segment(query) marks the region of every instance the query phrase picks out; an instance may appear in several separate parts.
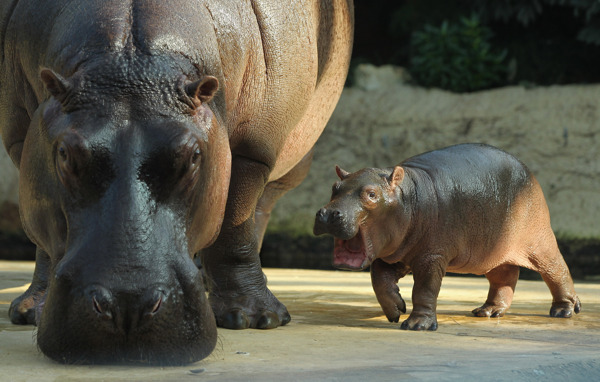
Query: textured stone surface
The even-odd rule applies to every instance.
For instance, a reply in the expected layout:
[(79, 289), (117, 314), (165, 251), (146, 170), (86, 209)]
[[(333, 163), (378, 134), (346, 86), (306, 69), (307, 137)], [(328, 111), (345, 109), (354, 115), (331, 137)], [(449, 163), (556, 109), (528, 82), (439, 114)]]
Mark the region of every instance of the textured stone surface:
[(600, 116), (600, 85), (540, 87), (536, 88), (510, 87), (466, 94), (456, 94), (435, 89), (425, 89), (403, 84), (401, 80), (402, 72), (383, 67), (380, 72), (372, 67), (360, 70), (367, 78), (356, 80), (357, 86), (345, 90), (327, 127), (317, 144), (312, 169), (305, 182), (282, 198), (271, 217), (275, 227), (291, 227), (300, 232), (310, 232), (315, 212), (329, 200), (330, 187), (336, 179), (334, 165), (338, 164), (348, 171), (355, 171), (364, 167), (389, 167), (408, 157), (430, 150), (464, 142), (482, 142), (502, 148), (522, 160), (534, 173), (542, 186), (550, 208), (553, 229), (561, 235), (580, 237), (600, 237)]

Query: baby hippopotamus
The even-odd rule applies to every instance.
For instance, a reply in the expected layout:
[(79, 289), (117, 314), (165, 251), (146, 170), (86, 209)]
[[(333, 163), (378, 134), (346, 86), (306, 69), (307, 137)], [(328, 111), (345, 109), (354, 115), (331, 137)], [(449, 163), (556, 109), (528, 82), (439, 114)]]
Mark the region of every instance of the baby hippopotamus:
[(549, 211), (539, 183), (523, 163), (504, 151), (485, 144), (461, 144), (415, 156), (392, 168), (366, 168), (351, 174), (335, 166), (340, 180), (334, 184), (331, 201), (316, 214), (314, 235), (330, 234), (335, 237), (333, 265), (343, 269), (362, 270), (370, 265), (372, 284), (377, 298), (389, 322), (398, 322), (401, 313), (407, 310), (397, 285), (398, 280), (409, 272), (414, 274), (413, 309), (409, 317), (401, 324), (401, 329), (420, 330), (437, 330), (436, 306), (442, 280), (446, 272), (484, 274), (491, 285), (485, 304), (472, 311), (475, 316), (501, 317), (510, 306), (521, 266), (540, 273), (553, 297), (550, 317), (570, 317), (581, 310), (581, 304), (575, 292), (572, 278), (557, 245), (550, 223)]

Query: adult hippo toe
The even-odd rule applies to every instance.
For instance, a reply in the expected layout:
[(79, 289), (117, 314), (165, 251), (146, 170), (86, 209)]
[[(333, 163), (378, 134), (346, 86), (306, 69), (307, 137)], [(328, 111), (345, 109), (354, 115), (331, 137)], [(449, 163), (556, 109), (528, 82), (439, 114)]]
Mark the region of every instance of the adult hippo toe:
[[(269, 213), (278, 197), (304, 179), (310, 165), (311, 150), (333, 110), (343, 86), (351, 50), (353, 17), (351, 0), (234, 0), (145, 0), (58, 0), (50, 2), (14, 0), (0, 4), (0, 126), (3, 142), (20, 173), (20, 207), (24, 228), (37, 247), (36, 266), (31, 287), (11, 304), (10, 315), (13, 323), (38, 325), (37, 344), (48, 357), (66, 363), (132, 362), (179, 364), (200, 360), (211, 352), (216, 342), (216, 325), (232, 328), (271, 328), (290, 322), (288, 311), (268, 290), (257, 258)], [(208, 299), (193, 257), (200, 254), (209, 280)]]

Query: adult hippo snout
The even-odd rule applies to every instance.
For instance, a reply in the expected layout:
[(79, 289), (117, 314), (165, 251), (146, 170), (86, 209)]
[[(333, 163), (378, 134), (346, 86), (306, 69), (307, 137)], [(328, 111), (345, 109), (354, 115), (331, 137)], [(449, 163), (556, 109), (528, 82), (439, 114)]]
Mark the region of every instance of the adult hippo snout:
[[(178, 263), (172, 272), (161, 272), (150, 267), (142, 271), (138, 270), (139, 277), (129, 277), (126, 271), (112, 270), (108, 267), (82, 269), (77, 265), (81, 273), (73, 273), (73, 264), (61, 264), (38, 317), (38, 345), (45, 354), (58, 361), (68, 363), (86, 363), (141, 362), (155, 364), (186, 364), (205, 357), (213, 350), (216, 342), (216, 324), (203, 290), (199, 272), (191, 260)], [(90, 281), (85, 279), (84, 274), (98, 274)]]

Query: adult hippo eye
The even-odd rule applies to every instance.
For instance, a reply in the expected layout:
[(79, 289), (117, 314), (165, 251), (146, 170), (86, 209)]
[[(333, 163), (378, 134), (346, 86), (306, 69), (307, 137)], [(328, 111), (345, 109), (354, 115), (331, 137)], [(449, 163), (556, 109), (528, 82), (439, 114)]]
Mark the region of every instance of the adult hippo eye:
[(67, 159), (67, 149), (63, 146), (65, 145), (61, 143), (61, 144), (58, 149), (58, 153), (61, 160), (66, 161)]
[(197, 164), (200, 160), (201, 155), (201, 151), (200, 148), (196, 147), (192, 154), (191, 161), (192, 164)]
[(57, 163), (59, 174), (63, 177), (68, 175), (66, 174), (74, 174), (75, 170), (73, 160), (74, 159), (71, 154), (69, 148), (65, 142), (61, 142), (57, 149)]

